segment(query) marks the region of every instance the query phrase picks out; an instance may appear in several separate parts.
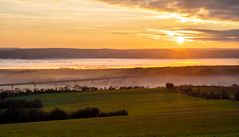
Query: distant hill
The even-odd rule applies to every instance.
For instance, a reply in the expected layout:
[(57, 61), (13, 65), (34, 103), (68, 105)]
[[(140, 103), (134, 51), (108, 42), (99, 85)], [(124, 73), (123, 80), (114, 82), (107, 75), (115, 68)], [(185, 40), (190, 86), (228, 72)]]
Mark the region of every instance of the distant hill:
[(0, 59), (38, 59), (61, 58), (122, 58), (145, 59), (176, 59), (199, 58), (239, 58), (239, 49), (131, 49), (127, 50), (107, 49), (77, 49), (59, 48), (55, 48), (33, 49), (9, 49), (3, 48), (5, 49), (0, 49)]

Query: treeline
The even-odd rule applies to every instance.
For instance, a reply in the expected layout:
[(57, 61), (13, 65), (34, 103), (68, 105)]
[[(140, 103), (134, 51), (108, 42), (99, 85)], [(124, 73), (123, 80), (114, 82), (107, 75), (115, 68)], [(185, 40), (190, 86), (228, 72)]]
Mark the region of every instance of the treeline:
[(227, 99), (239, 101), (239, 86), (235, 84), (232, 84), (234, 85), (228, 87), (218, 86), (195, 86), (189, 85), (175, 86), (174, 83), (166, 83), (165, 87), (168, 89), (172, 89), (186, 95), (190, 96), (203, 98), (208, 99)]
[(35, 90), (28, 89), (24, 89), (4, 90), (0, 90), (0, 97), (4, 98), (8, 97), (17, 96), (27, 95), (36, 94), (40, 94), (57, 93), (74, 92), (87, 92), (98, 91), (115, 90), (135, 89), (142, 89), (146, 87), (140, 86), (131, 86), (125, 87), (127, 86), (119, 87), (115, 87), (111, 86), (107, 88), (99, 88), (95, 87), (81, 86), (76, 85), (72, 88), (66, 87), (53, 88), (45, 89), (46, 88), (38, 89), (33, 89)]
[[(210, 87), (213, 88), (211, 91), (207, 91), (203, 88), (211, 88), (209, 87), (194, 87), (186, 86), (182, 86), (178, 88), (180, 93), (190, 96), (203, 98), (208, 99), (223, 99), (234, 100), (239, 101), (239, 87), (236, 91), (235, 89), (233, 90), (229, 88), (226, 91), (225, 87)], [(222, 88), (224, 89), (221, 89)]]
[[(4, 101), (0, 102), (2, 103), (0, 109), (0, 124), (15, 123), (31, 122), (44, 121), (58, 120), (75, 119), (83, 118), (102, 117), (117, 116), (128, 115), (128, 111), (123, 109), (123, 110), (116, 111), (112, 112), (102, 112), (100, 109), (96, 108), (90, 108), (80, 109), (80, 110), (69, 113), (68, 113), (61, 109), (57, 108), (48, 112), (42, 111), (41, 108), (42, 106), (40, 101), (38, 100), (31, 101), (19, 100), (8, 100)], [(37, 104), (36, 102), (40, 103), (38, 105), (34, 105), (32, 104)], [(6, 103), (10, 103), (12, 105), (7, 105)], [(16, 104), (19, 103), (21, 104)]]

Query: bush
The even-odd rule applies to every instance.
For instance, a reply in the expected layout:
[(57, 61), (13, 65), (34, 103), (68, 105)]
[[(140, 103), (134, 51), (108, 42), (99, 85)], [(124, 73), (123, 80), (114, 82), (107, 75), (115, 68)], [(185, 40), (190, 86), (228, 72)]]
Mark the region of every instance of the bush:
[(98, 108), (86, 108), (84, 109), (76, 111), (78, 112), (73, 112), (71, 115), (72, 118), (82, 118), (97, 117), (99, 115), (100, 111)]
[(28, 109), (26, 116), (27, 114), (27, 118), (26, 121), (28, 122), (41, 121), (45, 121), (47, 116), (47, 113), (43, 111), (35, 109), (30, 109), (29, 111)]
[(9, 108), (11, 109), (8, 109), (2, 112), (0, 119), (0, 123), (14, 123), (25, 122), (26, 120), (26, 112), (22, 109), (15, 109)]
[(170, 89), (174, 89), (175, 87), (173, 83), (166, 83), (166, 88)]
[(235, 100), (239, 101), (239, 90), (235, 92), (234, 97)]
[(68, 118), (68, 114), (63, 110), (57, 108), (55, 109), (48, 113), (50, 114), (47, 115), (47, 119), (50, 120), (63, 120)]
[[(236, 89), (226, 89), (223, 87), (217, 87), (215, 90), (215, 87), (212, 88), (213, 90), (210, 89), (210, 90), (207, 89), (203, 91), (202, 89), (201, 91), (201, 87), (195, 87), (191, 88), (193, 87), (184, 86), (179, 88), (180, 92), (189, 96), (198, 97), (208, 99), (230, 99), (239, 100), (239, 90), (234, 92), (235, 91), (232, 91)], [(211, 87), (207, 87), (205, 88), (209, 88)]]
[(99, 116), (102, 117), (115, 116), (117, 116), (128, 115), (128, 111), (123, 109), (124, 110), (121, 110), (113, 112), (107, 112), (109, 113), (105, 112), (101, 112)]
[(221, 93), (221, 99), (230, 99), (230, 97), (227, 93), (227, 92), (223, 90)]
[(15, 109), (9, 108), (4, 111), (0, 112), (0, 123), (14, 123), (27, 122), (42, 121), (46, 120), (46, 113), (40, 110), (34, 109)]
[(124, 115), (128, 115), (128, 111), (124, 110), (120, 110), (118, 111), (112, 112), (112, 115), (110, 116), (117, 116)]
[[(97, 108), (87, 108), (79, 110), (70, 114), (70, 115), (63, 110), (57, 108), (53, 110), (48, 113), (41, 110), (37, 108), (28, 108), (34, 106), (40, 107), (41, 106), (39, 102), (40, 101), (35, 101), (28, 104), (29, 102), (22, 100), (15, 101), (9, 100), (7, 101), (2, 101), (1, 105), (5, 107), (3, 108), (0, 107), (0, 123), (6, 124), (7, 123), (14, 123), (27, 122), (31, 122), (51, 120), (61, 120), (75, 118), (83, 118), (100, 117), (113, 116), (128, 115), (127, 111), (123, 109), (118, 111), (105, 113), (106, 112), (102, 112)], [(6, 103), (10, 103), (11, 104), (6, 104)], [(21, 104), (16, 104), (19, 103)]]

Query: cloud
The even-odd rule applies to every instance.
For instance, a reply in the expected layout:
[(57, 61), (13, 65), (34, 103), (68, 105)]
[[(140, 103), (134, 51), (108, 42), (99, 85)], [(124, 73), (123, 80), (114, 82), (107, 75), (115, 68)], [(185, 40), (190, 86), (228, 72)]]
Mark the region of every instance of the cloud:
[(152, 28), (148, 28), (146, 33), (144, 35), (152, 38), (156, 38), (161, 39), (159, 38), (175, 41), (175, 38), (179, 37), (183, 37), (186, 38), (187, 41), (211, 41), (230, 42), (239, 42), (239, 29), (227, 30), (215, 30), (197, 29), (182, 29), (174, 30), (176, 29), (166, 30), (156, 29)]
[(222, 31), (212, 30), (193, 30), (201, 33), (202, 33), (203, 36), (203, 34), (206, 36), (199, 38), (201, 37), (196, 38), (198, 37), (192, 38), (195, 40), (199, 40), (214, 41), (226, 41), (239, 42), (239, 29), (235, 29), (233, 30), (226, 30)]
[(132, 6), (137, 7), (146, 8), (159, 11), (176, 12), (184, 14), (185, 16), (192, 17), (192, 16), (204, 18), (208, 18), (208, 17), (221, 19), (230, 20), (239, 20), (239, 0), (99, 0), (112, 4), (118, 4), (128, 6)]

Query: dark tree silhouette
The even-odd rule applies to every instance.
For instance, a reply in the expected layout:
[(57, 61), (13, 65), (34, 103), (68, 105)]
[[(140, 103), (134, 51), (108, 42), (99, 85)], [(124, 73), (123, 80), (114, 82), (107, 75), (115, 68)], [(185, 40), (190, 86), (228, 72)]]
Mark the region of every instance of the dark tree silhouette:
[(166, 83), (166, 88), (170, 89), (174, 89), (175, 87), (173, 83)]
[(50, 120), (60, 120), (67, 119), (68, 118), (68, 114), (63, 110), (57, 108), (55, 109), (48, 113), (50, 114), (47, 115), (47, 119)]

